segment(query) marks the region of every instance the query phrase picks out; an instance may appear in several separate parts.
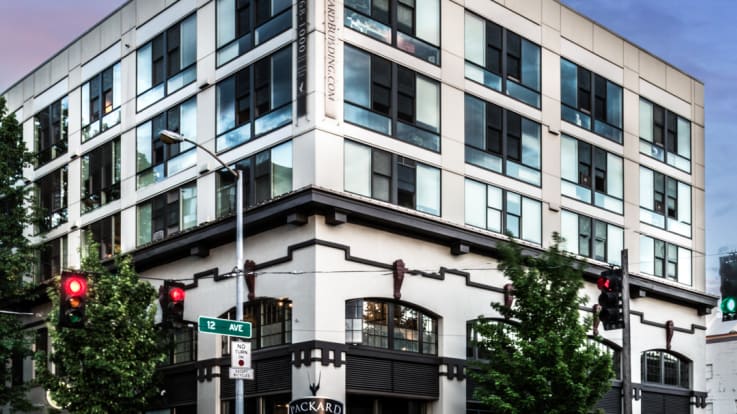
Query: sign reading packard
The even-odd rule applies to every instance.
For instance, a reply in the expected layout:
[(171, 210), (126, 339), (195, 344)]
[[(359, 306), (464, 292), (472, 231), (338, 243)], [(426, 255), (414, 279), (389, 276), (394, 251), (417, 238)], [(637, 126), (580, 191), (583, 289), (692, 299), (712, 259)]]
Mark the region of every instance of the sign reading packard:
[(343, 414), (344, 412), (343, 403), (332, 399), (321, 397), (306, 397), (300, 399), (294, 400), (289, 403), (289, 414)]

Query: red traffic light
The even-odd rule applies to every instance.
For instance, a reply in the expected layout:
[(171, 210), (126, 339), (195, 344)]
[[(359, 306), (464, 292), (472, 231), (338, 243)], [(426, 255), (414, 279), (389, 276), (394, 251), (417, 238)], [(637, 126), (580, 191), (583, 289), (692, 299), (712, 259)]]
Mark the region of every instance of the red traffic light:
[(185, 297), (185, 292), (182, 288), (178, 287), (171, 287), (168, 292), (169, 297), (170, 301), (175, 303), (184, 301)]
[(597, 287), (601, 290), (610, 290), (612, 289), (611, 284), (611, 282), (609, 278), (604, 276), (600, 276), (597, 281)]
[(77, 275), (73, 275), (64, 279), (63, 284), (63, 290), (65, 295), (70, 296), (81, 296), (85, 295), (87, 288), (87, 281), (84, 277)]

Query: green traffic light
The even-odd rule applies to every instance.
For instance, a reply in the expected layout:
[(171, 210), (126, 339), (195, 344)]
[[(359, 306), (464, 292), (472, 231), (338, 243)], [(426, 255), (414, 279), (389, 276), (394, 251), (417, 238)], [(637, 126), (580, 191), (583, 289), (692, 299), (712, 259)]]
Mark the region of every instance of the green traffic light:
[(722, 311), (725, 313), (735, 313), (736, 310), (737, 312), (737, 299), (733, 297), (727, 297), (722, 300), (722, 305), (721, 303)]

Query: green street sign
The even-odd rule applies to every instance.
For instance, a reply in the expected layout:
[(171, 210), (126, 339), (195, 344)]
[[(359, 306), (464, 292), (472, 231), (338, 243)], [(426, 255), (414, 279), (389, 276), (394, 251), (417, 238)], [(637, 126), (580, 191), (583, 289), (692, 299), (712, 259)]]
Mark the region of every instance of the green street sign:
[(231, 320), (206, 317), (204, 316), (199, 316), (198, 321), (198, 331), (204, 333), (217, 334), (247, 338), (252, 338), (252, 325), (250, 322), (243, 322)]

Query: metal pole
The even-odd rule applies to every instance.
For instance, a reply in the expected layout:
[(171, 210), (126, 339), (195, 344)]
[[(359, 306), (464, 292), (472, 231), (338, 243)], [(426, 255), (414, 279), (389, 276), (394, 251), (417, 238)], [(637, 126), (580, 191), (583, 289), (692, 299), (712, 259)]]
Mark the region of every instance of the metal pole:
[[(244, 298), (243, 294), (244, 282), (244, 275), (243, 271), (244, 259), (244, 237), (243, 202), (243, 171), (236, 170), (237, 175), (236, 188), (236, 262), (235, 270), (236, 272), (236, 320), (243, 321), (243, 304)], [(235, 379), (236, 414), (244, 414), (244, 379)]]
[(624, 324), (622, 336), (622, 366), (623, 396), (623, 414), (632, 414), (632, 398), (631, 357), (630, 314), (630, 292), (628, 266), (628, 250), (624, 248), (621, 253), (622, 289), (623, 312)]

